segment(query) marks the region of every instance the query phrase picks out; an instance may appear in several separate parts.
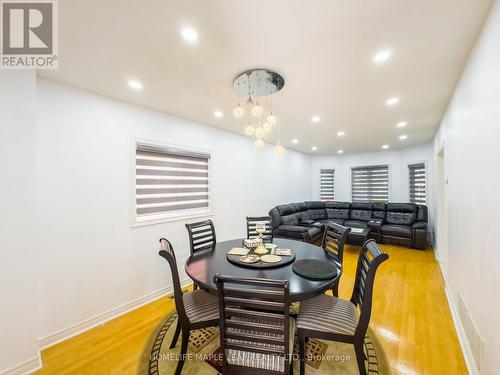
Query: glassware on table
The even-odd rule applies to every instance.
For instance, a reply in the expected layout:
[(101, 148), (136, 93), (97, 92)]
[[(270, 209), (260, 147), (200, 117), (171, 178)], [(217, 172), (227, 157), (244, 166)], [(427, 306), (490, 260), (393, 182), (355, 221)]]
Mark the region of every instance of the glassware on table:
[(259, 237), (259, 246), (253, 252), (260, 255), (264, 254), (268, 254), (268, 250), (264, 245), (263, 237), (266, 230), (266, 226), (265, 223), (256, 223), (255, 231), (258, 233)]

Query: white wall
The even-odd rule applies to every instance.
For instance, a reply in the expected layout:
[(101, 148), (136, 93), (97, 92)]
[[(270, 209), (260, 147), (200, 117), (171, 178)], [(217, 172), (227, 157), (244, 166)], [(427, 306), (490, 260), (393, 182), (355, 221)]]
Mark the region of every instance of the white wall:
[[(384, 151), (373, 153), (366, 153), (350, 155), (330, 156), (313, 156), (312, 161), (312, 189), (313, 199), (320, 199), (320, 189), (319, 174), (321, 168), (335, 168), (335, 200), (340, 201), (351, 201), (351, 189), (350, 184), (352, 167), (376, 165), (389, 165), (389, 202), (409, 202), (409, 188), (408, 165), (419, 162), (425, 162), (427, 169), (427, 200), (429, 208), (429, 216), (431, 216), (433, 201), (433, 178), (434, 174), (433, 161), (433, 144), (427, 144), (420, 146), (401, 150), (391, 151)], [(432, 227), (432, 218), (429, 223)]]
[(0, 205), (2, 212), (0, 232), (0, 373), (19, 364), (26, 364), (27, 367), (17, 368), (19, 372), (38, 364), (37, 355), (35, 320), (37, 297), (36, 255), (39, 248), (34, 234), (33, 218), (35, 195), (34, 179), (35, 161), (35, 150), (36, 82), (35, 73), (31, 71), (10, 71), (0, 70), (0, 159), (2, 164), (0, 182)]
[(497, 187), (500, 182), (500, 27), (500, 4), (496, 2), (485, 25), (481, 35), (470, 58), (435, 139), (435, 154), (445, 145), (445, 176), (448, 180), (446, 201), (447, 219), (448, 257), (446, 267), (448, 293), (454, 306), (458, 306), (460, 296), (464, 300), (472, 319), (484, 341), (484, 347), (480, 362), (480, 374), (497, 374), (500, 367), (500, 326), (498, 322), (498, 314), (500, 310), (500, 254), (498, 236), (500, 225), (500, 206)]
[(131, 137), (139, 137), (172, 144), (212, 149), (211, 192), (215, 225), (219, 240), (245, 236), (245, 216), (265, 214), (274, 206), (280, 203), (311, 199), (310, 171), (312, 158), (308, 155), (288, 150), (282, 158), (275, 156), (270, 146), (261, 152), (255, 149), (250, 139), (232, 133), (98, 96), (49, 81), (39, 79), (38, 90), (39, 120), (37, 136), (37, 223), (39, 227), (39, 247), (44, 254), (40, 262), (42, 293), (40, 298), (39, 337), (46, 336), (101, 313), (170, 285), (170, 274), (166, 262), (158, 256), (158, 240), (162, 235), (172, 240), (181, 270), (189, 252), (187, 235), (183, 221), (135, 228), (130, 227), (130, 197)]

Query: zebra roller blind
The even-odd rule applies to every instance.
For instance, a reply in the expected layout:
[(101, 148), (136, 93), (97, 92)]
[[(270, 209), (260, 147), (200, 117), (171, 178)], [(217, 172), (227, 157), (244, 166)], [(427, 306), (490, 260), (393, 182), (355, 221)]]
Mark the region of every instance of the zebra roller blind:
[(425, 163), (420, 163), (416, 164), (408, 165), (409, 171), (409, 190), (410, 202), (418, 204), (426, 205), (426, 172)]
[(199, 153), (167, 147), (144, 144), (136, 144), (136, 212), (138, 219), (154, 216), (164, 217), (179, 216), (199, 212), (209, 211), (210, 202), (209, 187), (209, 154)]
[(378, 165), (380, 166), (357, 167), (351, 169), (351, 180), (352, 202), (387, 202), (389, 197), (389, 186), (388, 181), (389, 174), (387, 165)]
[(334, 179), (335, 169), (320, 169), (320, 199), (323, 201), (333, 201), (335, 193), (334, 188)]

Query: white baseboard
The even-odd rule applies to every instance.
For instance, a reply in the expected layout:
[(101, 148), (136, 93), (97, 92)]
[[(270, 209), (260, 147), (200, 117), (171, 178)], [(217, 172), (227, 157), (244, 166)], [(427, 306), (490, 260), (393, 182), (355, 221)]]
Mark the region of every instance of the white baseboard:
[(37, 356), (32, 358), (22, 363), (16, 365), (10, 368), (0, 371), (0, 375), (19, 375), (28, 374), (33, 372), (41, 368), (41, 358), (39, 354)]
[[(160, 298), (173, 292), (173, 287), (170, 286), (156, 291), (121, 305), (102, 313), (56, 332), (50, 334), (38, 339), (38, 346), (40, 350), (47, 348), (86, 331), (107, 322), (131, 311)], [(181, 285), (184, 287), (192, 283), (192, 279), (186, 278), (181, 281)]]
[(456, 330), (465, 360), (468, 370), (470, 375), (479, 375), (479, 372), (475, 364), (474, 358), (463, 326), (455, 303), (451, 295), (449, 289), (446, 285), (445, 291), (449, 306), (451, 311), (452, 317)]

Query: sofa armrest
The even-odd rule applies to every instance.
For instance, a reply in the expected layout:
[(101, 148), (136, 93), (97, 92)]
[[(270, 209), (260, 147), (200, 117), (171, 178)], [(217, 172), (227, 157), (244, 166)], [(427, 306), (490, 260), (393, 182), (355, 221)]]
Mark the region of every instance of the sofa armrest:
[(427, 222), (420, 221), (416, 221), (418, 222), (415, 222), (412, 226), (413, 229), (427, 229)]
[(308, 227), (297, 225), (282, 225), (277, 228), (274, 230), (279, 231), (295, 233), (302, 233), (307, 232)]
[(379, 219), (372, 219), (367, 222), (368, 227), (374, 232), (379, 233), (380, 233), (382, 224), (383, 224), (383, 221)]
[(412, 226), (413, 240), (413, 247), (419, 249), (425, 250), (427, 246), (427, 222), (421, 221), (417, 221), (419, 222), (415, 222)]
[(277, 237), (291, 238), (298, 239), (305, 242), (311, 242), (312, 239), (316, 237), (319, 232), (317, 231), (322, 229), (322, 226), (317, 227), (313, 224), (314, 225), (308, 227), (304, 226), (296, 225), (282, 225), (277, 228), (273, 229), (273, 235)]
[(313, 220), (307, 219), (305, 220), (301, 220), (298, 225), (300, 226), (307, 227), (308, 227), (314, 224), (316, 222)]

